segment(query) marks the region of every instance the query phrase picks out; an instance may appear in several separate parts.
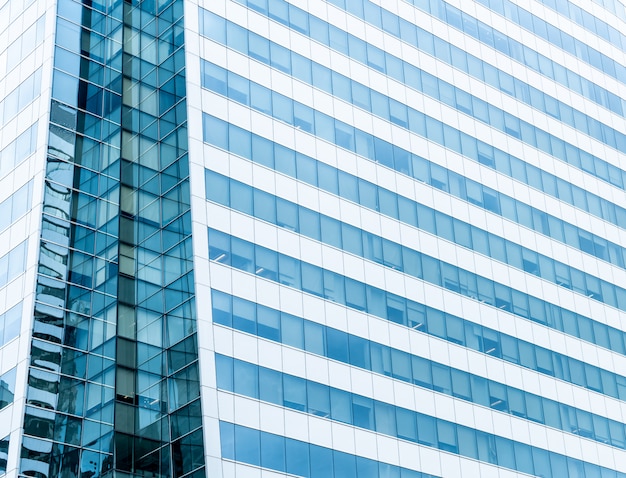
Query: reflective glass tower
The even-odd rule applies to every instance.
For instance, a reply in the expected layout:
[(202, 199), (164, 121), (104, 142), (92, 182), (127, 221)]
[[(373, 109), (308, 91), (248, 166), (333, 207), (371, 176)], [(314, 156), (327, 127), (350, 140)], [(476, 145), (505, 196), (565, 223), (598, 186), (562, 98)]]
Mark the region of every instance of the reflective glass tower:
[(0, 0), (0, 477), (374, 477), (396, 478), (501, 477), (626, 478), (626, 11), (622, 0)]

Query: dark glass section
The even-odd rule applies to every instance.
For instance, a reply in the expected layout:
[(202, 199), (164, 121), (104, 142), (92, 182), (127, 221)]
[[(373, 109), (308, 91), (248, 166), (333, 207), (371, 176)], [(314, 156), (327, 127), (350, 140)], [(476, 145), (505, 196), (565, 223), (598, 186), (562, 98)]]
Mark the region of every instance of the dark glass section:
[[(534, 476), (547, 478), (574, 477), (624, 477), (622, 473), (588, 462), (419, 412), (400, 407), (342, 390), (221, 355), (216, 355), (217, 373), (226, 379), (217, 388), (312, 415), (325, 416), (332, 420), (454, 454)], [(335, 467), (334, 474), (319, 468), (319, 463), (307, 463), (306, 457), (315, 445), (304, 443), (297, 447), (289, 446), (290, 439), (286, 437), (276, 437), (268, 443), (266, 432), (244, 428), (234, 423), (234, 436), (228, 432), (226, 422), (220, 422), (223, 457), (303, 477), (331, 476), (346, 477), (376, 476), (399, 477), (399, 473), (372, 475), (349, 470), (355, 466)], [(250, 383), (263, 383), (269, 380), (274, 382), (277, 392), (272, 396), (262, 396), (258, 388)], [(564, 475), (564, 465), (576, 472)], [(538, 458), (519, 460), (518, 456)], [(277, 459), (281, 455), (287, 459), (286, 467), (283, 459)]]
[(203, 469), (203, 454), (192, 446), (202, 446), (199, 407), (185, 413), (186, 407), (199, 402), (189, 201), (183, 35), (183, 1), (59, 0), (47, 160), (32, 343), (20, 468), (21, 475), (43, 477), (180, 476)]
[(122, 125), (120, 224), (116, 390), (115, 438), (115, 470), (134, 476), (177, 477), (204, 470), (198, 374), (188, 173), (184, 54), (183, 0), (169, 1), (128, 1), (124, 3)]
[(369, 478), (379, 477), (392, 478), (437, 478), (432, 475), (363, 457), (350, 454), (329, 448), (245, 427), (220, 420), (221, 452), (223, 458), (242, 462), (287, 474), (308, 478), (348, 477)]

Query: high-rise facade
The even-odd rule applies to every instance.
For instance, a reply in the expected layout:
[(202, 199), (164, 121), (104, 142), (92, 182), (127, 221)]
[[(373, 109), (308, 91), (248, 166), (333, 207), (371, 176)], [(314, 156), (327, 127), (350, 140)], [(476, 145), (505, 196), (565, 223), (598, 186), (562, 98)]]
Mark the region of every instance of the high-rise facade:
[(0, 477), (351, 477), (422, 478), (463, 476), (626, 477), (626, 9), (620, 0), (0, 0)]

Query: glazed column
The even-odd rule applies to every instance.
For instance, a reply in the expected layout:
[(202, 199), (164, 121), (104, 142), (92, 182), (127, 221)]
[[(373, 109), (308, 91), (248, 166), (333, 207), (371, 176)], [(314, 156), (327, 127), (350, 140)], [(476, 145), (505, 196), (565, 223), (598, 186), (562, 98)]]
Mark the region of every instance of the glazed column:
[(188, 173), (183, 11), (183, 0), (156, 2), (124, 2), (124, 35), (120, 241), (120, 269), (119, 286), (116, 401), (116, 439), (115, 470), (142, 476), (204, 476), (204, 465), (200, 406)]

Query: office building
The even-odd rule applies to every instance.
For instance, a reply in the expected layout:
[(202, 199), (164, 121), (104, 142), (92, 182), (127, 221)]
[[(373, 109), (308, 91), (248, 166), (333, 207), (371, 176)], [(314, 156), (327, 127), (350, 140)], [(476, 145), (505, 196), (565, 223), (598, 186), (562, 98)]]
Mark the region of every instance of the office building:
[(0, 477), (383, 477), (388, 478), (475, 477), (626, 477), (626, 10), (620, 0), (0, 0)]

